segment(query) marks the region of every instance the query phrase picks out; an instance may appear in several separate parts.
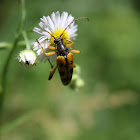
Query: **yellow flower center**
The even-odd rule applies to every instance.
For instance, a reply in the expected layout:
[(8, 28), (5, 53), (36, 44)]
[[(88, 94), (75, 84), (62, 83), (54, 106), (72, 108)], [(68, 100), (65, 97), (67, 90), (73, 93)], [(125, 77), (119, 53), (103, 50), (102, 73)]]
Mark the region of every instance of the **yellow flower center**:
[[(65, 32), (63, 29), (59, 29), (55, 31), (52, 35), (56, 38), (59, 38), (63, 31), (64, 31), (63, 35), (60, 37), (63, 38), (63, 42), (65, 45), (69, 43), (69, 42), (65, 40), (68, 39), (69, 39), (69, 36), (66, 30)], [(50, 39), (50, 42), (53, 47), (54, 45), (55, 47), (54, 39), (52, 36)]]

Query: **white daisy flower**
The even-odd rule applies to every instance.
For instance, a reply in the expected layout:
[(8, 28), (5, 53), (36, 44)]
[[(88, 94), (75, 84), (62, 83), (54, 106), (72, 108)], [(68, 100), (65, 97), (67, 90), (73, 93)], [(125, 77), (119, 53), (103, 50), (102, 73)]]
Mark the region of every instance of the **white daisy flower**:
[(36, 57), (37, 59), (35, 52), (31, 50), (25, 50), (21, 51), (18, 57), (19, 62), (24, 66), (27, 66), (25, 67), (29, 68), (34, 65), (36, 64)]
[[(70, 14), (69, 16), (67, 12), (63, 12), (61, 16), (60, 15), (59, 11), (58, 10), (55, 14), (54, 12), (50, 15), (52, 16), (46, 16), (48, 17), (42, 16), (44, 17), (39, 19), (41, 20), (39, 24), (39, 26), (42, 28), (40, 29), (36, 27), (32, 30), (35, 32), (41, 35), (41, 36), (38, 40), (41, 45), (41, 46), (37, 43), (39, 42), (34, 42), (33, 45), (34, 45), (33, 50), (36, 51), (37, 55), (38, 56), (42, 58), (42, 61), (44, 58), (48, 58), (43, 54), (41, 47), (42, 46), (46, 53), (47, 52), (49, 51), (48, 46), (49, 45), (54, 46), (54, 37), (56, 38), (59, 38), (63, 31), (64, 32), (62, 36), (62, 37), (66, 38), (64, 40), (64, 44), (66, 44), (69, 42), (65, 40), (66, 39), (74, 40), (77, 35), (76, 32), (78, 29), (76, 24), (75, 26), (73, 22), (65, 31), (64, 30), (70, 23), (74, 20), (74, 17)], [(56, 55), (52, 55), (55, 56), (55, 57), (53, 57), (55, 61), (56, 58)], [(48, 39), (48, 43), (47, 45), (47, 40), (45, 39)], [(51, 35), (55, 36), (53, 37)]]

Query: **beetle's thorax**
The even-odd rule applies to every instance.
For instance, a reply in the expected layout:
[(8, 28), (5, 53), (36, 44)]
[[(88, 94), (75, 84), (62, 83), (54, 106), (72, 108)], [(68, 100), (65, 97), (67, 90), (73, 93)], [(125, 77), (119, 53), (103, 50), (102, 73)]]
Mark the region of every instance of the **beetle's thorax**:
[(67, 56), (69, 52), (68, 48), (66, 46), (63, 42), (63, 39), (61, 38), (56, 38), (54, 41), (54, 42), (56, 45), (58, 53), (58, 55), (63, 56)]

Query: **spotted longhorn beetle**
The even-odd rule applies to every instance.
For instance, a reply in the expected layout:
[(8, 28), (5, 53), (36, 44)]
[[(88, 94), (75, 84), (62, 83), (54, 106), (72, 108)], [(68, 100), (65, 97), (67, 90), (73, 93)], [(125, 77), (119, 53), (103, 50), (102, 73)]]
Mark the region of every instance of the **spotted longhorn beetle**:
[[(67, 28), (74, 22), (76, 21), (84, 18), (89, 20), (87, 17), (83, 17), (76, 19), (71, 22), (63, 31), (59, 38), (55, 38), (51, 33), (47, 31), (54, 39), (55, 46), (48, 46), (48, 49), (53, 50), (55, 51), (49, 52), (46, 53), (39, 41), (37, 40), (38, 43), (41, 47), (44, 54), (44, 55), (49, 56), (55, 54), (57, 54), (57, 60), (56, 58), (57, 65), (53, 70), (53, 65), (51, 63), (49, 59), (48, 60), (51, 66), (49, 78), (48, 78), (50, 81), (53, 76), (57, 68), (58, 68), (58, 69), (62, 83), (64, 84), (62, 85), (68, 85), (70, 82), (72, 78), (73, 70), (74, 66), (75, 68), (74, 61), (74, 55), (71, 53), (80, 53), (80, 51), (78, 50), (74, 50), (70, 47), (75, 44), (74, 43), (74, 42), (68, 39), (62, 37), (62, 36)], [(64, 39), (69, 42), (67, 45), (64, 44), (63, 39)], [(46, 39), (47, 41), (47, 45), (48, 43), (48, 39)], [(69, 48), (71, 49), (68, 49)]]

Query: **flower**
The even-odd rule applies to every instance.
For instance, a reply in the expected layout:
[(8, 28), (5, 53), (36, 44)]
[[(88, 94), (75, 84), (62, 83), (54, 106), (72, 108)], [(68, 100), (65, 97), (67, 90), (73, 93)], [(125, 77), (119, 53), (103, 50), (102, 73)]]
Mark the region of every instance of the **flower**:
[[(49, 52), (48, 46), (54, 46), (54, 37), (56, 38), (59, 38), (63, 31), (65, 32), (63, 33), (62, 37), (64, 37), (64, 44), (66, 44), (69, 42), (65, 40), (66, 39), (74, 40), (77, 35), (76, 33), (77, 29), (77, 25), (73, 25), (75, 24), (73, 23), (64, 31), (64, 29), (74, 20), (74, 17), (70, 14), (69, 16), (67, 12), (63, 12), (61, 16), (60, 15), (59, 11), (58, 10), (55, 14), (54, 12), (50, 15), (52, 16), (46, 16), (48, 17), (42, 16), (44, 17), (39, 19), (41, 20), (39, 24), (39, 26), (42, 28), (40, 29), (36, 27), (32, 30), (35, 32), (41, 35), (41, 36), (38, 40), (41, 45), (40, 47), (37, 41), (35, 42), (33, 42), (34, 47), (33, 48), (34, 51), (36, 51), (37, 55), (38, 56), (43, 59), (49, 57), (46, 57), (43, 53), (41, 47), (42, 45), (43, 49), (46, 51), (44, 52)], [(55, 59), (54, 60), (56, 59), (56, 55), (53, 55)], [(48, 40), (48, 44), (47, 43), (47, 38)], [(51, 35), (55, 36), (53, 37)]]
[(25, 50), (21, 51), (18, 57), (19, 62), (24, 66), (27, 66), (25, 67), (29, 68), (34, 65), (36, 64), (36, 57), (37, 59), (35, 52), (31, 50)]

